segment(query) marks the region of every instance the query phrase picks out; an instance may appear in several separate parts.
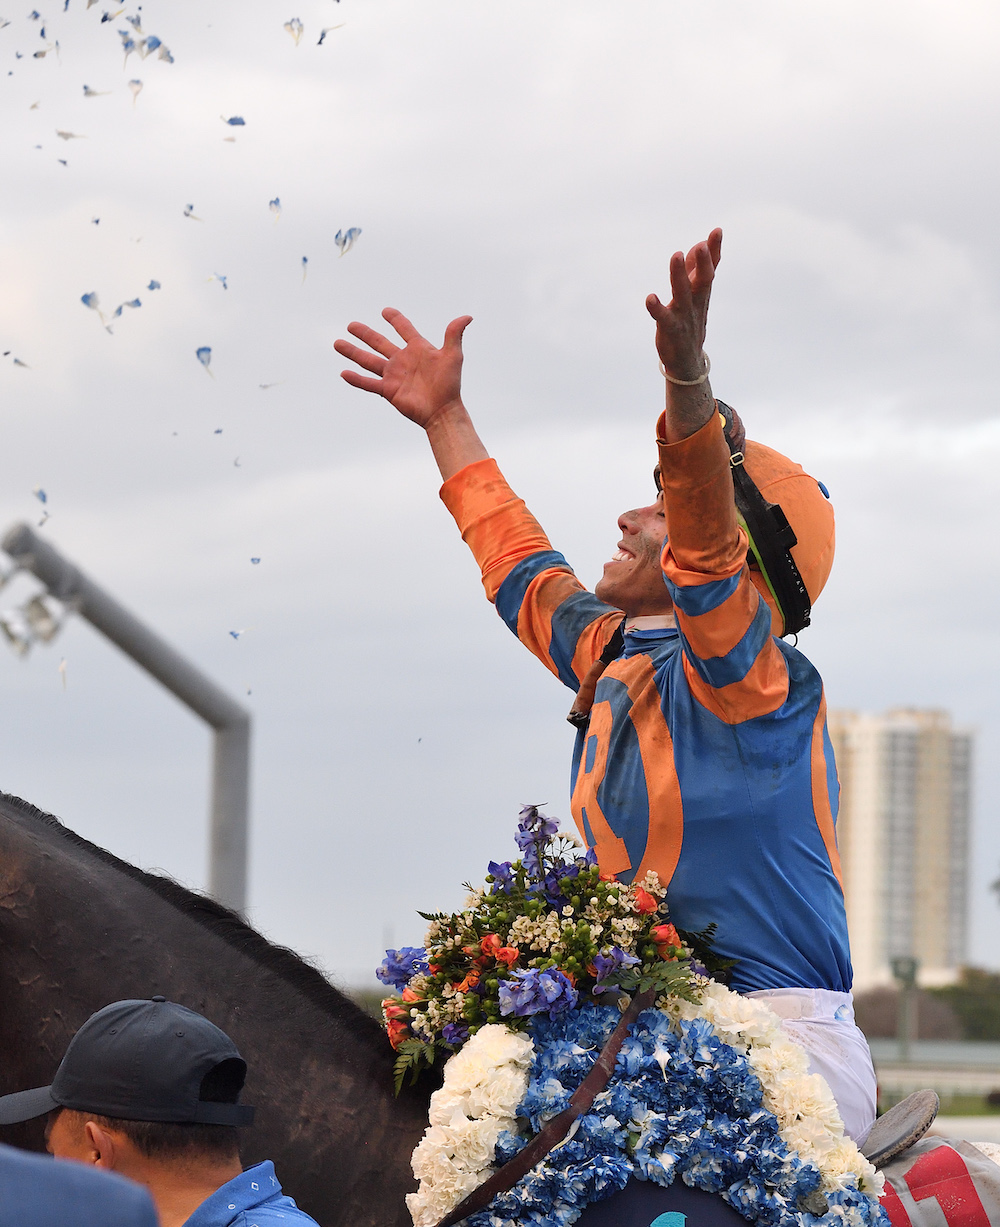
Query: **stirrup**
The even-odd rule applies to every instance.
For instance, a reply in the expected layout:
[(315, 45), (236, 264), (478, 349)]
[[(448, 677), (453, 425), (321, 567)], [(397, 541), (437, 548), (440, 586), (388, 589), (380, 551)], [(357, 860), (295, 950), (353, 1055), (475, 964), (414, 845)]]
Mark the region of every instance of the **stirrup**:
[(875, 1121), (861, 1152), (876, 1168), (881, 1167), (917, 1142), (927, 1132), (937, 1115), (940, 1106), (938, 1096), (933, 1090), (925, 1089), (913, 1093), (890, 1109)]

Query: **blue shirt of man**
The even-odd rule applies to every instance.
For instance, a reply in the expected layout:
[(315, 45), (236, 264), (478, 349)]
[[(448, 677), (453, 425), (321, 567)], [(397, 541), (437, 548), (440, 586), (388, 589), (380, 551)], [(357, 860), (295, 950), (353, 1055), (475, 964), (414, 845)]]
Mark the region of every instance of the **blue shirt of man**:
[(0, 1145), (0, 1227), (50, 1227), (54, 1224), (71, 1224), (75, 1227), (157, 1227), (157, 1215), (148, 1193), (138, 1185), (114, 1174), (87, 1168), (79, 1164), (63, 1163)]
[(187, 1220), (185, 1227), (274, 1227), (293, 1224), (315, 1224), (314, 1220), (298, 1208), (294, 1200), (283, 1194), (271, 1161), (267, 1160), (252, 1166), (222, 1186), (202, 1203)]

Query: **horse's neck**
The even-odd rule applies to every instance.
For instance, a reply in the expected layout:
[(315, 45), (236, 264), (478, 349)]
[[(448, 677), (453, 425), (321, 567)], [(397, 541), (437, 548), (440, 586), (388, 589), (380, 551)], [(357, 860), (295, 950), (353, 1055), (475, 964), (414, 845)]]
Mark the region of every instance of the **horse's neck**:
[[(243, 949), (159, 895), (151, 887), (68, 843), (58, 832), (41, 831), (17, 848), (0, 833), (0, 964), (3, 968), (4, 1039), (18, 1050), (15, 1060), (6, 1060), (6, 1084), (12, 1075), (25, 1086), (50, 1078), (72, 1034), (91, 1013), (114, 1000), (160, 994), (202, 1012), (231, 1035), (250, 1065), (246, 1097), (257, 1096), (265, 1121), (275, 1114), (289, 1123), (321, 1119), (335, 1135), (354, 1110), (363, 1111), (369, 1121), (402, 1122), (404, 1129), (415, 1129), (421, 1113), (394, 1103), (391, 1079), (392, 1053), (376, 1025), (331, 988), (325, 1006), (319, 981), (307, 992), (293, 982), (299, 974), (279, 957), (271, 962), (252, 949), (255, 935), (247, 934)], [(264, 1140), (273, 1132), (265, 1127), (258, 1133)], [(302, 966), (302, 976), (308, 985), (310, 972)]]

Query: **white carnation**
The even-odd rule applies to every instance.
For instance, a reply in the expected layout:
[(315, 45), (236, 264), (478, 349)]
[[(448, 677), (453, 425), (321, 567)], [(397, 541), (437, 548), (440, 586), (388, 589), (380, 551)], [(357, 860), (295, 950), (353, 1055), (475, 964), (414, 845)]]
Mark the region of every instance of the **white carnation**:
[(734, 1039), (770, 1043), (781, 1034), (780, 1018), (761, 1001), (743, 996), (716, 982), (712, 982), (704, 989), (699, 1014), (710, 1022), (721, 1037), (731, 1043)]
[(473, 1191), (491, 1173), (474, 1173), (458, 1174), (457, 1169), (454, 1181), (440, 1185), (422, 1182), (419, 1191), (406, 1195), (406, 1203), (414, 1223), (414, 1227), (432, 1227), (448, 1214), (450, 1210)]
[(812, 1163), (821, 1168), (826, 1157), (836, 1145), (838, 1140), (822, 1123), (810, 1117), (793, 1121), (780, 1129), (780, 1134), (786, 1145), (796, 1151), (803, 1162)]
[(762, 1083), (766, 1084), (790, 1075), (806, 1075), (809, 1069), (809, 1060), (805, 1050), (798, 1044), (785, 1038), (780, 1038), (767, 1045), (754, 1044), (751, 1048), (748, 1057), (751, 1066)]
[(430, 1098), (429, 1119), (431, 1125), (448, 1125), (457, 1110), (465, 1116), (469, 1116), (469, 1097), (467, 1091), (460, 1091), (446, 1085), (433, 1093)]
[[(422, 1141), (413, 1152), (411, 1163), (414, 1174), (421, 1182), (433, 1185), (443, 1193), (454, 1192), (462, 1184), (469, 1173), (454, 1161), (450, 1153), (452, 1147), (450, 1138), (443, 1140), (440, 1135), (449, 1132), (435, 1128), (427, 1132)], [(429, 1136), (435, 1133), (439, 1136)]]
[(517, 1108), (527, 1092), (529, 1078), (528, 1071), (509, 1063), (494, 1070), (489, 1078), (471, 1089), (469, 1093), (470, 1114), (477, 1117), (489, 1114), (510, 1118), (514, 1116)]
[(793, 1121), (796, 1117), (813, 1119), (828, 1131), (838, 1136), (842, 1134), (844, 1127), (834, 1098), (826, 1081), (818, 1074), (807, 1074), (781, 1077), (765, 1088), (765, 1098), (769, 1108), (782, 1123)]
[(512, 1031), (500, 1023), (483, 1026), (444, 1066), (444, 1085), (431, 1096), (430, 1124), (411, 1159), (413, 1172), (420, 1182), (418, 1191), (405, 1199), (416, 1227), (432, 1227), (492, 1174), (495, 1146), (502, 1131), (516, 1128), (515, 1112), (526, 1091), (533, 1044), (527, 1036)]
[(489, 1024), (480, 1028), (447, 1063), (444, 1070), (444, 1085), (458, 1093), (468, 1091), (493, 1077), (497, 1069), (509, 1062), (525, 1070), (529, 1067), (533, 1050), (532, 1041), (527, 1036), (512, 1031), (503, 1024)]
[(880, 1197), (884, 1191), (884, 1178), (860, 1152), (852, 1139), (843, 1137), (828, 1151), (820, 1165), (824, 1189), (829, 1192), (850, 1188), (852, 1178), (856, 1180), (859, 1187), (871, 1196)]
[(489, 1116), (474, 1121), (464, 1118), (459, 1122), (455, 1121), (450, 1129), (451, 1137), (452, 1157), (455, 1165), (472, 1172), (481, 1172), (492, 1164), (496, 1145), (500, 1135), (506, 1127), (506, 1120), (493, 1116)]

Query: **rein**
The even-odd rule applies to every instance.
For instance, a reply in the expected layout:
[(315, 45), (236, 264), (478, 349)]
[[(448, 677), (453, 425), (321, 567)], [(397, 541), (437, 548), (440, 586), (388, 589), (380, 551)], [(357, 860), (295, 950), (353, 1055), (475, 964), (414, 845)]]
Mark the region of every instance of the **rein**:
[(597, 1061), (571, 1097), (567, 1108), (548, 1122), (542, 1129), (523, 1149), (470, 1194), (438, 1223), (436, 1227), (450, 1227), (485, 1207), (495, 1196), (509, 1190), (556, 1146), (566, 1138), (575, 1121), (589, 1110), (595, 1097), (606, 1085), (613, 1071), (616, 1059), (628, 1031), (641, 1012), (653, 1004), (655, 994), (652, 988), (634, 997), (602, 1049)]

